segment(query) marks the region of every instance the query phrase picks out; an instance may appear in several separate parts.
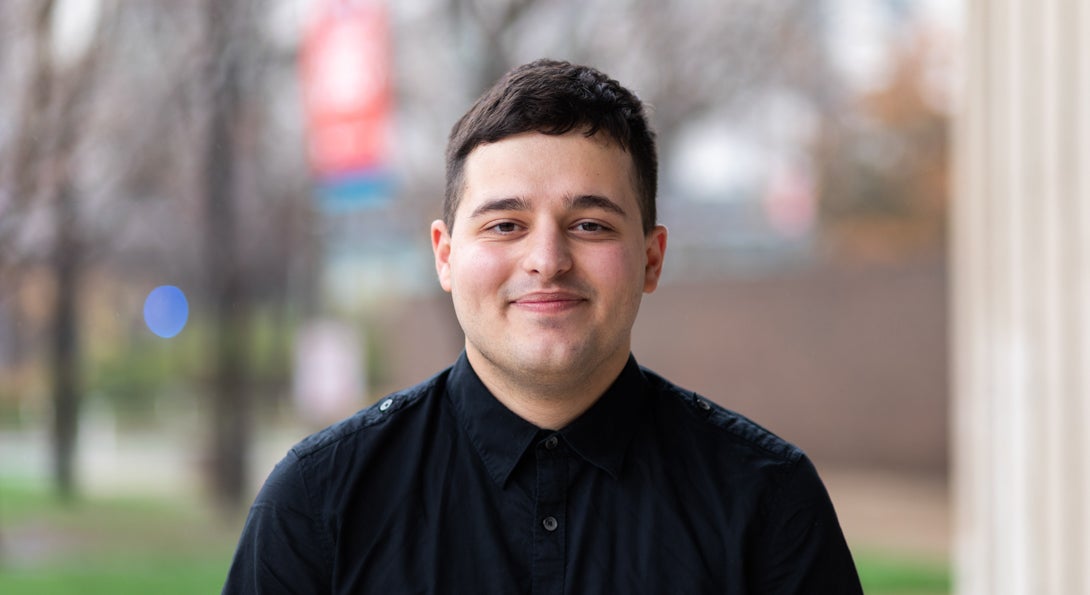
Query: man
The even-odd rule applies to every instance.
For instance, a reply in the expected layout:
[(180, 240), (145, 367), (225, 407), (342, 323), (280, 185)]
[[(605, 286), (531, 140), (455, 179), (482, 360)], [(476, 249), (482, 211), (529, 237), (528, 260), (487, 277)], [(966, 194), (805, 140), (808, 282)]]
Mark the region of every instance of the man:
[(593, 68), (540, 60), (512, 70), (480, 98), (452, 130), (447, 155), (447, 186), (442, 220), (432, 223), (431, 238), (440, 285), (450, 293), (465, 337), (465, 352), (451, 368), (299, 443), (273, 471), (250, 511), (224, 593), (862, 593), (856, 572), (830, 500), (812, 464), (799, 450), (744, 418), (639, 367), (630, 352), (630, 334), (643, 293), (655, 290), (662, 269), (668, 231), (655, 223), (656, 149), (641, 103), (632, 93)]

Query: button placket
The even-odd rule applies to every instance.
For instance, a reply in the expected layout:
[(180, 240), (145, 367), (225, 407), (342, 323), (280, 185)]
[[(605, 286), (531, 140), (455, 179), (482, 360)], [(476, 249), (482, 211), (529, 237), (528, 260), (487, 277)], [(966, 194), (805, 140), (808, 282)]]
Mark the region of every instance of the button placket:
[(535, 451), (537, 466), (537, 476), (535, 500), (535, 519), (533, 531), (532, 592), (537, 593), (563, 593), (565, 568), (565, 522), (568, 458), (560, 445), (558, 436), (554, 434), (539, 442)]

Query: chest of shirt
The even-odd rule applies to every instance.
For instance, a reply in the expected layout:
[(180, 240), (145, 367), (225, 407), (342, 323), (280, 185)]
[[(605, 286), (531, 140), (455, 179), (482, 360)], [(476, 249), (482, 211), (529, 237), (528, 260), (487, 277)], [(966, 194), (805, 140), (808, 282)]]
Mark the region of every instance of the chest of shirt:
[(620, 474), (613, 475), (587, 461), (565, 445), (531, 447), (502, 484), (495, 481), (480, 458), (472, 456), (457, 441), (421, 448), (418, 461), (402, 461), (401, 473), (391, 465), (378, 465), (343, 494), (349, 500), (328, 520), (327, 529), (335, 545), (334, 584), (338, 593), (595, 593), (618, 592), (643, 593), (745, 593), (745, 558), (759, 518), (758, 502), (738, 501), (739, 494), (753, 494), (754, 490), (732, 490), (723, 482), (747, 479), (717, 477), (659, 457), (653, 449), (632, 448)]

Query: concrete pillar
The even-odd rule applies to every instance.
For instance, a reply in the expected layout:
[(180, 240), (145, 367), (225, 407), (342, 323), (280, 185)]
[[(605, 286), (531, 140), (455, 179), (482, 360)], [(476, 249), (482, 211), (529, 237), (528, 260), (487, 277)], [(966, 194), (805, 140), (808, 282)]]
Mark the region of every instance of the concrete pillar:
[(955, 576), (957, 594), (1090, 594), (1090, 0), (967, 0), (963, 77), (956, 133), (956, 188), (953, 209), (953, 477), (955, 512)]

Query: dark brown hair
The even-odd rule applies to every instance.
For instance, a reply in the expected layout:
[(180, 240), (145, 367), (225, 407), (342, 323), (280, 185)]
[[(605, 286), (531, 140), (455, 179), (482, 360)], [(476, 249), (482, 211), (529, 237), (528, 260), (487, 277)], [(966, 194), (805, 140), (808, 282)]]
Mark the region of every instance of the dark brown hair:
[(465, 160), (474, 149), (483, 144), (496, 142), (513, 135), (534, 131), (551, 135), (562, 135), (574, 130), (581, 130), (589, 137), (601, 132), (631, 156), (636, 179), (635, 184), (644, 232), (649, 234), (656, 222), (657, 154), (654, 132), (650, 129), (643, 105), (636, 95), (597, 69), (566, 62), (542, 59), (512, 69), (483, 94), (452, 128), (446, 152), (446, 185), (443, 209), (443, 219), (449, 231), (453, 229), (454, 218), (462, 193)]

